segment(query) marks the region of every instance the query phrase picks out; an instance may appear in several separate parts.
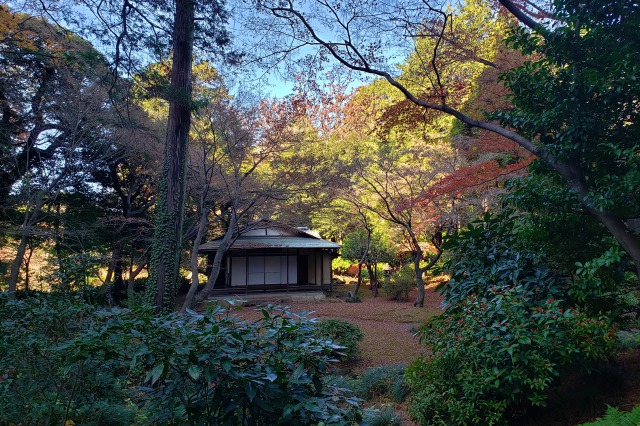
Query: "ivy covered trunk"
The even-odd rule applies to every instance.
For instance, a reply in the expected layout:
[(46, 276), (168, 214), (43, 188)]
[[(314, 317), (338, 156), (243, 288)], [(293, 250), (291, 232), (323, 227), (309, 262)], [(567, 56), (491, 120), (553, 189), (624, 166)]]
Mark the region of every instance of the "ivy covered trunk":
[(182, 231), (186, 166), (186, 157), (191, 116), (192, 80), (192, 62), (194, 27), (194, 14), (195, 6), (193, 0), (176, 0), (173, 41), (173, 57), (169, 95), (169, 112), (163, 164), (161, 175), (156, 208), (156, 225), (152, 247), (152, 262), (150, 282), (156, 284), (155, 306), (159, 309), (169, 311), (174, 309), (176, 288), (177, 288)]

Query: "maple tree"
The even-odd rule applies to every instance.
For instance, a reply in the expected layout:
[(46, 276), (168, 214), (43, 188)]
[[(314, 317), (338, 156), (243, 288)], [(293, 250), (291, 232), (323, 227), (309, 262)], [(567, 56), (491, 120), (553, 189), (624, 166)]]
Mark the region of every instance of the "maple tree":
[[(512, 19), (522, 23), (512, 41), (526, 54), (536, 53), (528, 63), (508, 73), (505, 81), (513, 93), (514, 109), (503, 115), (501, 123), (473, 117), (449, 103), (448, 92), (439, 76), (440, 43), (445, 43), (450, 26), (444, 26), (451, 15), (444, 9), (435, 9), (426, 2), (380, 3), (342, 3), (339, 7), (329, 2), (308, 2), (303, 6), (292, 2), (262, 3), (262, 9), (270, 14), (283, 31), (294, 35), (301, 44), (318, 46), (325, 56), (333, 57), (339, 64), (352, 70), (378, 76), (386, 80), (410, 102), (427, 111), (440, 112), (457, 119), (466, 125), (498, 134), (514, 142), (546, 163), (561, 176), (584, 210), (596, 217), (636, 263), (640, 266), (640, 241), (630, 229), (628, 220), (637, 216), (636, 209), (622, 208), (620, 203), (633, 186), (626, 186), (636, 175), (634, 141), (637, 87), (627, 76), (637, 76), (631, 57), (637, 53), (637, 11), (632, 3), (606, 2), (554, 1), (550, 13), (539, 19), (519, 2), (500, 0), (500, 4)], [(434, 34), (429, 27), (442, 29), (436, 36), (432, 59), (424, 64), (429, 71), (432, 91), (423, 93), (405, 82), (392, 69), (388, 55), (392, 46), (416, 49), (414, 40)], [(620, 144), (612, 128), (626, 136)], [(605, 70), (600, 67), (603, 61), (612, 65)], [(585, 154), (598, 152), (597, 160)], [(615, 174), (604, 172), (605, 163)], [(588, 116), (595, 118), (587, 121), (576, 119)]]
[[(192, 155), (191, 183), (199, 200), (199, 214), (197, 232), (191, 254), (190, 263), (192, 274), (192, 282), (182, 307), (183, 311), (194, 306), (210, 295), (217, 281), (225, 255), (237, 237), (257, 223), (256, 218), (275, 216), (281, 211), (278, 205), (290, 197), (292, 179), (278, 174), (283, 171), (273, 166), (283, 154), (289, 151), (305, 137), (294, 124), (298, 114), (289, 101), (263, 101), (252, 107), (245, 107), (225, 99), (198, 112), (195, 124), (197, 134), (194, 138), (194, 148)], [(198, 249), (207, 229), (213, 223), (218, 235), (222, 234), (221, 241), (211, 264), (206, 266), (210, 274), (203, 288), (198, 291)]]
[[(446, 207), (435, 205), (436, 211), (429, 211), (416, 202), (423, 192), (423, 188), (438, 180), (446, 172), (447, 161), (442, 161), (447, 154), (448, 149), (443, 143), (439, 146), (428, 145), (415, 141), (409, 146), (382, 144), (378, 146), (376, 155), (370, 164), (357, 163), (354, 176), (356, 185), (366, 192), (366, 196), (355, 202), (362, 208), (378, 216), (387, 222), (400, 227), (410, 247), (418, 292), (414, 305), (423, 307), (424, 299), (424, 285), (423, 274), (436, 263), (442, 252), (438, 243), (434, 244), (436, 252), (425, 265), (421, 264), (425, 259), (425, 253), (420, 243), (430, 232), (437, 233), (438, 229), (434, 230), (433, 225), (443, 227), (446, 223), (437, 223)], [(428, 161), (432, 158), (440, 158), (438, 162)]]

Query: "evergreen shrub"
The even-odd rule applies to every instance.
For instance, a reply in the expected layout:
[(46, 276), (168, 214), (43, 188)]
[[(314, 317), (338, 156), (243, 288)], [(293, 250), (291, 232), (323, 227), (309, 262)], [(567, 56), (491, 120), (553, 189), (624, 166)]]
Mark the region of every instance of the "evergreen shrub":
[(451, 278), (442, 289), (447, 308), (444, 313), (428, 322), (417, 331), (421, 340), (431, 352), (408, 367), (406, 377), (411, 389), (411, 415), (423, 425), (491, 425), (506, 424), (505, 414), (510, 408), (518, 409), (545, 405), (550, 388), (566, 368), (588, 371), (597, 361), (607, 359), (613, 352), (617, 338), (616, 327), (610, 319), (570, 305), (565, 302), (566, 284), (544, 265), (544, 257), (534, 250), (523, 247), (518, 238), (518, 219), (506, 213), (496, 216), (486, 215), (483, 219), (448, 237), (443, 246), (450, 260), (444, 265)]
[(416, 287), (416, 278), (413, 266), (409, 265), (405, 265), (397, 272), (384, 279), (382, 289), (384, 294), (391, 300), (403, 301), (408, 301), (410, 291)]
[(364, 334), (358, 326), (345, 320), (333, 319), (319, 320), (315, 325), (315, 329), (314, 333), (316, 337), (323, 339), (327, 339), (338, 345), (334, 354), (339, 357), (344, 361), (356, 358), (359, 352), (358, 343), (364, 339)]
[(357, 399), (323, 381), (338, 346), (326, 339), (317, 339), (315, 324), (303, 315), (297, 315), (272, 307), (262, 309), (262, 319), (252, 322), (239, 321), (219, 306), (203, 314), (196, 313), (157, 315), (150, 311), (104, 310), (85, 303), (75, 296), (37, 295), (16, 301), (0, 295), (0, 424), (46, 425), (50, 424), (117, 425), (129, 424), (290, 425), (351, 425), (361, 418)]

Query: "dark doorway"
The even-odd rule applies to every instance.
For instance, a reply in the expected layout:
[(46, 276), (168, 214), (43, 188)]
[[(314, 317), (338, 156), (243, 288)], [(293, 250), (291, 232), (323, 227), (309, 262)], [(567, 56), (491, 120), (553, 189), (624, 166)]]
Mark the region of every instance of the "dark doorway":
[(297, 284), (308, 284), (308, 255), (297, 255)]
[(226, 270), (227, 269), (222, 266), (221, 265), (220, 270), (218, 276), (214, 284), (214, 289), (221, 289), (226, 287)]

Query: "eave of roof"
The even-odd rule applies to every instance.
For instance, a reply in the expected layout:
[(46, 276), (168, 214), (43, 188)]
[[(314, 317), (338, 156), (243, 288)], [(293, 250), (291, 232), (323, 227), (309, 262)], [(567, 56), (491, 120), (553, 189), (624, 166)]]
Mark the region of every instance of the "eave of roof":
[[(330, 249), (339, 249), (342, 245), (322, 239), (303, 237), (280, 236), (260, 237), (243, 237), (241, 236), (233, 243), (230, 249), (235, 250), (268, 249), (266, 248), (307, 248)], [(213, 240), (201, 245), (199, 251), (201, 252), (210, 251), (214, 251), (219, 248), (221, 240)]]

